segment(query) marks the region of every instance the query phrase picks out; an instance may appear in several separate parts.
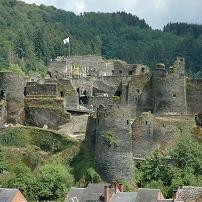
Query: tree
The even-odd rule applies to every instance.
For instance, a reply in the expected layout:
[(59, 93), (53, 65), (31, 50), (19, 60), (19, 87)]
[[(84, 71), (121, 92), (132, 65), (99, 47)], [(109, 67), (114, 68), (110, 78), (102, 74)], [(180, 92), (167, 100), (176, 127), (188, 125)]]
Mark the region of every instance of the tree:
[(64, 197), (65, 192), (70, 188), (73, 183), (73, 178), (70, 172), (69, 168), (68, 168), (63, 165), (45, 164), (47, 165), (42, 165), (36, 172), (36, 183), (35, 188), (37, 195), (40, 200), (52, 200)]
[(174, 149), (170, 152), (171, 158), (176, 160), (178, 164), (178, 167), (182, 169), (187, 168), (193, 168), (194, 173), (200, 175), (202, 175), (202, 146), (191, 138), (192, 137), (186, 136), (182, 137), (181, 137), (178, 142)]
[[(157, 151), (147, 158), (146, 161), (137, 166), (135, 177), (136, 181), (140, 187), (144, 187), (157, 188), (161, 188), (167, 197), (171, 197), (173, 190), (177, 189), (180, 186), (186, 185), (197, 186), (202, 186), (202, 174), (201, 170), (202, 164), (202, 149), (200, 144), (194, 140), (189, 136), (183, 135), (178, 141), (175, 147), (166, 155), (162, 155)], [(169, 160), (171, 162), (176, 162), (176, 165), (168, 164)]]
[(14, 188), (18, 188), (25, 196), (29, 201), (33, 201), (35, 196), (34, 187), (33, 188), (35, 180), (35, 179), (31, 171), (31, 169), (24, 165), (19, 163), (19, 164), (15, 166), (12, 173), (8, 174), (8, 178), (1, 183), (3, 183), (2, 185), (3, 187)]

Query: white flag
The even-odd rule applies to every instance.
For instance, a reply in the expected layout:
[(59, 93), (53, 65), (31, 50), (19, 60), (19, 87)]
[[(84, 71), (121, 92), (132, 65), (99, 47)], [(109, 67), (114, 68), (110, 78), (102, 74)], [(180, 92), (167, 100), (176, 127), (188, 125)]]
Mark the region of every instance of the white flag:
[(65, 44), (70, 42), (70, 38), (69, 37), (63, 40), (64, 44)]

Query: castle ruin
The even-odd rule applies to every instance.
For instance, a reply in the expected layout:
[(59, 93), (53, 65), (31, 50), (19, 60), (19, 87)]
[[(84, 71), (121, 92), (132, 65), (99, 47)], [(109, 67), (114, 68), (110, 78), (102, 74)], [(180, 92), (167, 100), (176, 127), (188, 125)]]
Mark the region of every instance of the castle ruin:
[[(192, 128), (195, 124), (194, 119), (195, 114), (201, 113), (202, 103), (202, 79), (191, 79), (185, 76), (185, 60), (181, 57), (177, 57), (172, 66), (168, 68), (162, 63), (157, 64), (154, 69), (142, 64), (131, 64), (118, 60), (106, 60), (99, 56), (73, 56), (67, 59), (62, 57), (58, 58), (51, 63), (49, 67), (49, 78), (33, 80), (24, 79), (13, 73), (0, 72), (0, 90), (1, 94), (0, 115), (0, 125), (2, 126), (6, 123), (19, 123), (33, 126), (42, 127), (46, 125), (50, 128), (57, 130), (60, 126), (71, 121), (71, 115), (79, 116), (82, 114), (89, 114), (86, 130), (86, 134), (85, 141), (88, 148), (94, 155), (96, 167), (103, 179), (110, 182), (115, 181), (121, 181), (125, 179), (130, 179), (132, 175), (134, 163), (145, 158), (151, 152), (158, 148), (163, 150), (167, 149), (173, 145), (177, 136), (182, 132), (182, 127)], [(195, 117), (197, 125), (201, 125), (201, 114)]]

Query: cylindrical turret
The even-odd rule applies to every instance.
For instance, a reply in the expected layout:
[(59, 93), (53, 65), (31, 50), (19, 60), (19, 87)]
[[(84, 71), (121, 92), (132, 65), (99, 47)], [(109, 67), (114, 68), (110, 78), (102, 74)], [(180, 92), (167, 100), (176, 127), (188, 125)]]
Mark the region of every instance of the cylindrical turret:
[(23, 77), (14, 73), (10, 72), (0, 72), (0, 87), (1, 95), (6, 102), (7, 118), (7, 122), (10, 123), (16, 124), (17, 123), (22, 123), (23, 119), (24, 109), (24, 81)]
[(182, 72), (183, 72), (184, 68), (184, 60), (180, 61), (182, 60), (177, 59), (174, 63), (172, 67), (170, 67), (170, 71), (171, 72), (167, 73), (164, 66), (160, 64), (158, 64), (156, 69), (154, 71), (152, 81), (153, 92), (154, 100), (153, 99), (154, 107), (154, 113), (157, 114), (185, 114), (187, 113), (186, 92), (186, 85), (185, 78)]
[(110, 182), (115, 181), (119, 182), (127, 179), (131, 179), (133, 170), (133, 156), (132, 152), (131, 121), (130, 122), (131, 115), (131, 111), (128, 107), (124, 106), (111, 105), (107, 107), (100, 106), (97, 111), (96, 130), (95, 158), (96, 166), (101, 176), (105, 181)]

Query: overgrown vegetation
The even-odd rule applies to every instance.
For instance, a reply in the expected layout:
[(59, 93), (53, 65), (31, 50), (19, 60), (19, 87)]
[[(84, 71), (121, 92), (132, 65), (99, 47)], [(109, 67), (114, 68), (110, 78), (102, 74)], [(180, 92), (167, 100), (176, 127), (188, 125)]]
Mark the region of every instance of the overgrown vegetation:
[[(70, 139), (54, 133), (50, 131), (36, 129), (30, 127), (26, 128), (12, 128), (1, 131), (0, 138), (0, 184), (5, 187), (18, 187), (23, 193), (29, 201), (33, 201), (37, 199), (42, 200), (64, 200), (64, 193), (72, 186), (84, 187), (89, 183), (100, 183), (102, 180), (95, 168), (94, 153), (87, 148), (84, 142), (81, 144)], [(124, 182), (125, 190), (130, 191), (137, 187), (160, 188), (167, 197), (171, 197), (174, 190), (183, 185), (202, 186), (202, 145), (189, 135), (185, 134), (182, 129), (182, 133), (176, 145), (171, 151), (164, 153), (156, 151), (143, 162), (138, 164), (134, 173), (134, 179), (129, 182)], [(54, 150), (53, 144), (56, 146)], [(43, 146), (47, 144), (49, 146)]]
[(11, 64), (11, 65), (7, 67), (3, 67), (2, 66), (1, 71), (12, 72), (20, 75), (23, 76), (25, 75), (25, 71), (24, 73), (22, 69), (18, 64)]
[(76, 183), (79, 186), (85, 186), (89, 183), (97, 183), (101, 182), (101, 178), (97, 172), (96, 171), (94, 161), (94, 157), (92, 152), (91, 152), (87, 149), (85, 144), (81, 146), (78, 155), (76, 155), (70, 162), (72, 163), (70, 164), (73, 168), (73, 172), (75, 177)]
[(111, 146), (116, 147), (117, 145), (117, 141), (115, 136), (110, 132), (109, 132), (104, 135), (103, 136), (103, 137), (105, 141), (108, 145), (109, 146)]
[[(59, 200), (64, 201), (65, 192), (74, 184), (74, 176), (69, 165), (65, 163), (67, 158), (70, 158), (71, 155), (76, 155), (75, 148), (80, 146), (79, 143), (71, 139), (47, 130), (42, 130), (30, 127), (21, 128), (8, 128), (1, 131), (0, 138), (0, 183), (2, 187), (19, 188), (28, 200), (29, 201), (36, 201), (36, 199), (43, 200)], [(64, 151), (68, 150), (68, 152)]]
[(64, 201), (65, 192), (67, 192), (71, 186), (85, 186), (89, 183), (96, 183), (102, 181), (95, 169), (93, 154), (88, 151), (83, 142), (82, 144), (74, 140), (48, 130), (39, 129), (30, 127), (15, 127), (13, 128), (8, 128), (0, 130), (0, 183), (2, 187), (19, 188), (28, 200), (28, 201), (45, 200)]
[(32, 74), (38, 72), (45, 74), (49, 61), (59, 56), (65, 55), (68, 47), (63, 44), (63, 39), (70, 35), (71, 41), (71, 49), (72, 55), (91, 54), (100, 54), (107, 58), (112, 58), (121, 59), (131, 63), (143, 63), (153, 67), (158, 62), (163, 62), (168, 66), (176, 55), (184, 55), (187, 63), (187, 72), (197, 77), (201, 75), (202, 58), (200, 54), (202, 50), (202, 40), (201, 36), (202, 30), (202, 26), (193, 24), (179, 23), (170, 24), (166, 25), (163, 31), (157, 30), (153, 30), (147, 25), (145, 21), (140, 19), (136, 16), (124, 12), (110, 13), (96, 13), (92, 12), (79, 15), (61, 10), (55, 8), (51, 6), (47, 7), (43, 5), (39, 6), (26, 4), (23, 2), (14, 0), (10, 1), (6, 0), (0, 0), (0, 58), (0, 67), (7, 67), (11, 64), (17, 64), (22, 67), (23, 71)]
[(27, 146), (28, 145), (34, 145), (40, 148), (41, 150), (55, 153), (56, 152), (60, 152), (76, 143), (75, 142), (74, 140), (70, 138), (64, 137), (51, 131), (47, 131), (30, 127), (24, 127), (20, 128), (8, 128), (1, 131), (0, 140), (0, 145), (6, 146), (23, 147)]
[(197, 142), (189, 136), (182, 136), (178, 141), (177, 145), (167, 154), (163, 154), (158, 151), (154, 152), (151, 156), (146, 159), (146, 161), (138, 165), (135, 174), (135, 179), (139, 186), (142, 187), (156, 188), (160, 188), (167, 197), (171, 197), (174, 189), (175, 190), (182, 186), (190, 185), (193, 186), (202, 186), (202, 146)]

